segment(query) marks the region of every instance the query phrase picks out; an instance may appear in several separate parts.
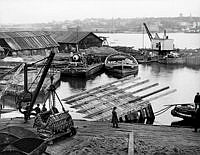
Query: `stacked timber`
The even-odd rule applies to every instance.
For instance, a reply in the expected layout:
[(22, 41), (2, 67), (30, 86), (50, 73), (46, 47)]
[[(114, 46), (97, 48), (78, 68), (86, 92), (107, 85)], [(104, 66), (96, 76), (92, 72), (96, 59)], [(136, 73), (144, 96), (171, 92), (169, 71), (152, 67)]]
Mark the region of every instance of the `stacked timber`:
[[(71, 105), (71, 108), (76, 108), (77, 112), (85, 114), (84, 118), (91, 119), (99, 121), (107, 121), (111, 119), (112, 111), (112, 107), (117, 107), (117, 112), (119, 117), (121, 121), (130, 122), (138, 122), (152, 124), (155, 117), (153, 111), (150, 101), (152, 101), (163, 96), (173, 93), (176, 90), (168, 90), (168, 91), (153, 97), (149, 97), (151, 96), (169, 89), (168, 86), (154, 90), (151, 90), (158, 86), (158, 83), (148, 84), (151, 81), (147, 79), (145, 80), (138, 77), (135, 77), (132, 75), (116, 81), (91, 89), (69, 97), (64, 99), (65, 103)], [(151, 91), (149, 94), (144, 92), (150, 89)], [(138, 95), (142, 93), (142, 95)]]

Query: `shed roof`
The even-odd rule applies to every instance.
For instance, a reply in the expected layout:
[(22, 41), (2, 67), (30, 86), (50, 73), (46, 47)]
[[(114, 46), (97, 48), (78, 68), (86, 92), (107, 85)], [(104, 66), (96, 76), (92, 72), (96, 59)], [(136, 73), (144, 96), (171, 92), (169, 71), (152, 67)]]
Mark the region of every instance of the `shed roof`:
[(52, 36), (54, 37), (57, 42), (63, 43), (67, 43), (74, 44), (78, 43), (86, 37), (91, 34), (98, 38), (99, 40), (103, 41), (102, 39), (97, 36), (92, 32), (76, 31), (58, 31), (56, 32), (52, 32)]
[(36, 49), (41, 49), (55, 47), (59, 46), (57, 42), (51, 37), (49, 33), (38, 31), (19, 31), (15, 32), (0, 32), (0, 39), (4, 39), (7, 44), (9, 45), (12, 50), (19, 50)]

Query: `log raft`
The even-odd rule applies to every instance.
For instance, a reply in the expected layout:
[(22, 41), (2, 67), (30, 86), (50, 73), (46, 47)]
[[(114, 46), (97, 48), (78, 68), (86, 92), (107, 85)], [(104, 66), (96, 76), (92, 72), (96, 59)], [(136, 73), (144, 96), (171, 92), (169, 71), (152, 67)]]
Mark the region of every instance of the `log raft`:
[(77, 112), (85, 114), (84, 118), (91, 119), (99, 121), (108, 121), (111, 119), (112, 111), (112, 107), (117, 107), (117, 111), (120, 121), (127, 122), (136, 122), (141, 123), (152, 124), (155, 118), (154, 114), (153, 109), (150, 102), (161, 97), (168, 95), (175, 92), (175, 89), (170, 90), (169, 86), (157, 88), (159, 85), (158, 83), (148, 84), (151, 81), (147, 79), (145, 81), (138, 77), (136, 78), (132, 76), (128, 76), (119, 80), (100, 86), (94, 88), (80, 93), (64, 99), (65, 103), (71, 105), (71, 108), (76, 108)]

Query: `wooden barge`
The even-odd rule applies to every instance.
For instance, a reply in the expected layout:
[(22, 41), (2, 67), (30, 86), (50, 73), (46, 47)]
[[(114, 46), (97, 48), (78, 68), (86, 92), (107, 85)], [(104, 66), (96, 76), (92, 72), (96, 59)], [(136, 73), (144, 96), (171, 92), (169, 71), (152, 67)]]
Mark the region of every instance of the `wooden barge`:
[[(76, 108), (77, 112), (85, 114), (84, 118), (89, 119), (100, 121), (107, 121), (111, 119), (112, 109), (115, 105), (117, 107), (117, 111), (121, 121), (126, 122), (138, 122), (152, 124), (155, 117), (153, 111), (150, 101), (154, 100), (160, 97), (167, 95), (176, 91), (177, 90), (170, 90), (157, 96), (149, 98), (145, 100), (144, 99), (152, 95), (156, 94), (165, 90), (169, 89), (169, 87), (166, 87), (155, 90), (150, 93), (143, 95), (138, 96), (138, 94), (148, 89), (155, 87), (159, 85), (158, 83), (147, 85), (150, 80), (142, 80), (138, 77), (134, 79), (134, 75), (129, 76), (113, 82), (97, 87), (69, 97), (64, 99), (65, 103), (71, 105), (71, 108)], [(134, 91), (128, 92), (129, 89)]]
[(92, 62), (95, 60), (91, 59), (94, 60), (89, 62), (88, 61), (82, 54), (78, 53), (70, 57), (70, 61), (67, 66), (63, 69), (61, 69), (61, 73), (62, 75), (73, 76), (85, 77), (89, 77), (95, 74), (96, 73), (100, 72), (103, 68), (104, 64), (100, 62), (95, 62), (97, 63)]
[[(12, 104), (16, 102), (16, 96), (20, 96), (24, 92), (24, 88), (27, 87), (27, 90), (32, 93), (36, 88), (39, 80), (40, 75), (41, 77), (41, 73), (39, 70), (42, 68), (32, 68), (27, 74), (28, 79), (27, 80), (27, 86), (25, 86), (24, 79), (25, 81), (24, 72), (24, 64), (22, 63), (6, 73), (3, 73), (5, 74), (1, 76), (1, 83), (0, 88), (1, 90), (0, 97), (3, 104), (4, 105), (8, 105), (11, 107), (15, 108), (16, 104)], [(36, 103), (44, 103), (49, 96), (49, 90), (48, 92), (49, 87), (51, 84), (51, 80), (50, 78), (52, 74), (49, 72), (44, 80), (44, 84), (43, 84), (36, 101)], [(61, 76), (60, 72), (54, 72), (54, 79), (53, 83), (57, 88), (60, 84), (60, 76)]]
[(97, 64), (93, 64), (85, 66), (75, 66), (73, 67), (69, 66), (63, 69), (61, 72), (62, 75), (73, 76), (88, 77), (89, 77), (101, 71), (102, 70), (104, 65), (102, 64), (104, 63), (95, 63)]

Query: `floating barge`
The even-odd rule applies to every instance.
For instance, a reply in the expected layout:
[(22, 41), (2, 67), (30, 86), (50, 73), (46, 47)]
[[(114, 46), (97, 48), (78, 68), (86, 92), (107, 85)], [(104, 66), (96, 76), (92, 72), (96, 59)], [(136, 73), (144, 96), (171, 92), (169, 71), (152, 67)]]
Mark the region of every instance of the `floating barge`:
[[(17, 66), (16, 66), (9, 71), (3, 75), (1, 76), (0, 87), (1, 91), (0, 96), (2, 103), (10, 106), (15, 108), (16, 104), (12, 104), (16, 102), (16, 96), (23, 94), (24, 89), (25, 85), (24, 80), (25, 79), (24, 74), (24, 65), (23, 63)], [(28, 79), (27, 80), (27, 86), (26, 86), (29, 92), (33, 92), (36, 89), (39, 79), (37, 78), (41, 76), (40, 68), (31, 68), (27, 74)], [(48, 92), (49, 87), (51, 84), (51, 80), (50, 78), (52, 73), (49, 72), (46, 77), (43, 84), (36, 101), (38, 103), (43, 103), (47, 99), (49, 95), (49, 90)], [(59, 86), (60, 82), (60, 72), (54, 72), (54, 80), (53, 84), (57, 87)]]
[[(91, 119), (98, 121), (107, 121), (111, 119), (112, 109), (114, 106), (117, 107), (118, 117), (120, 117), (120, 120), (124, 122), (139, 122), (143, 123), (152, 124), (155, 117), (153, 111), (150, 101), (152, 101), (160, 97), (167, 95), (176, 91), (177, 90), (170, 90), (157, 96), (149, 98), (145, 100), (144, 99), (150, 96), (161, 92), (170, 88), (166, 87), (154, 90), (151, 92), (144, 95), (135, 96), (135, 94), (140, 93), (148, 89), (155, 87), (159, 85), (158, 83), (147, 85), (150, 80), (142, 80), (138, 77), (134, 79), (134, 75), (129, 76), (113, 82), (97, 87), (69, 97), (64, 99), (66, 104), (71, 104), (71, 108), (76, 108), (77, 112), (85, 114), (84, 118)], [(129, 89), (134, 91), (128, 92)]]
[(85, 77), (89, 77), (101, 71), (102, 70), (104, 65), (102, 64), (104, 63), (96, 63), (98, 64), (94, 64), (85, 66), (75, 66), (73, 67), (69, 66), (62, 70), (61, 73), (63, 75), (71, 76), (75, 76), (76, 78), (76, 76)]
[(68, 65), (63, 69), (61, 69), (61, 73), (62, 75), (73, 76), (85, 77), (89, 77), (99, 72), (103, 69), (104, 65), (103, 63), (99, 62), (93, 63), (95, 62), (90, 63), (87, 61), (85, 57), (84, 57), (80, 54), (74, 54), (71, 58), (70, 56), (70, 61)]

